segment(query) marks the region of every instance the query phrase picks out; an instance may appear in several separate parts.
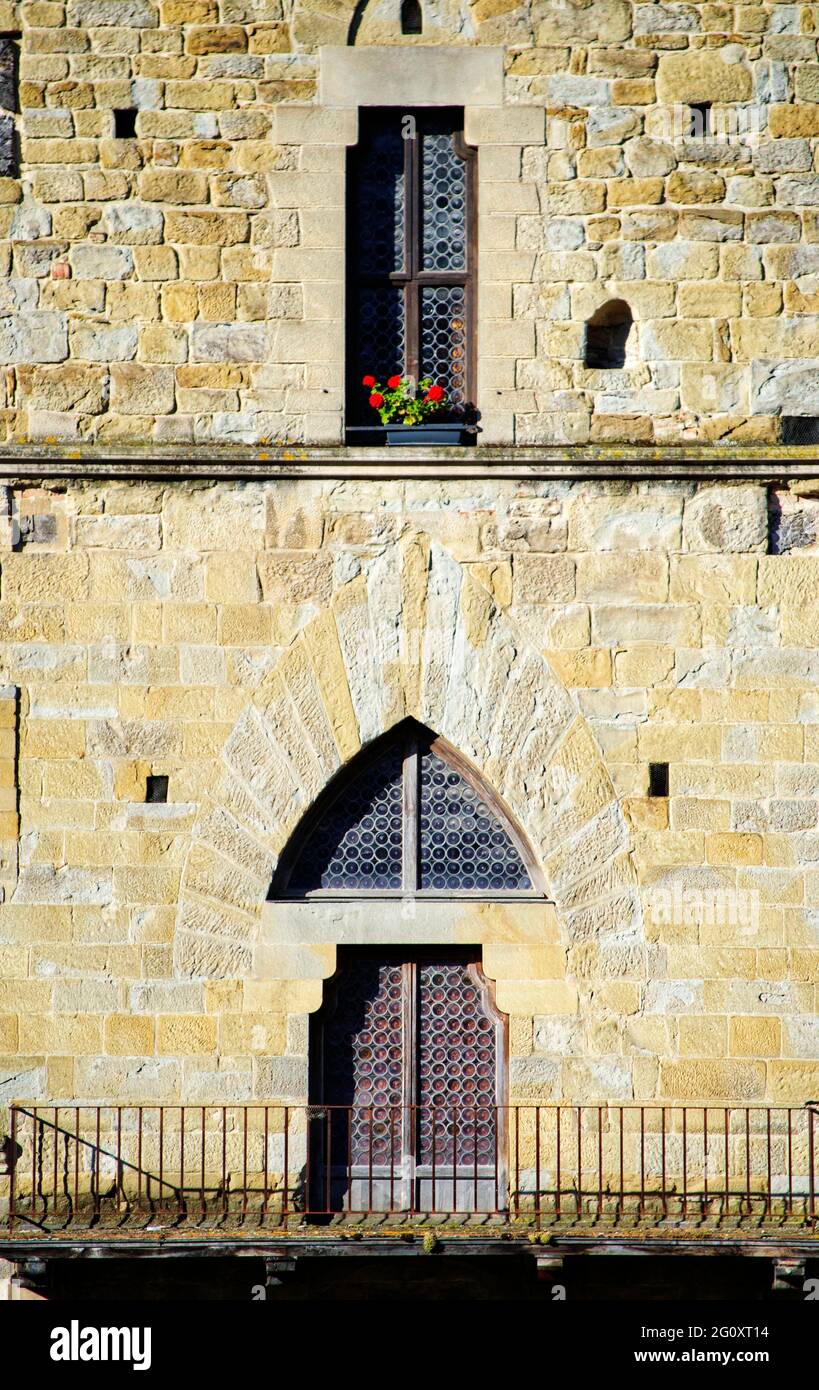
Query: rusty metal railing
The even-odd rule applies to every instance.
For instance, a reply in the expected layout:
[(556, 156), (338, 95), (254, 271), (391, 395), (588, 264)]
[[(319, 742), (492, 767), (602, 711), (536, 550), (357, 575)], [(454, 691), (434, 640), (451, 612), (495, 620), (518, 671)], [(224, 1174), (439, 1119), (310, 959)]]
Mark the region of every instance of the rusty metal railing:
[(610, 1104), (592, 1105), (349, 1107), (258, 1105), (11, 1107), (8, 1224), (15, 1236), (90, 1230), (156, 1231), (182, 1227), (190, 1234), (226, 1231), (238, 1234), (357, 1219), (491, 1221), (519, 1229), (569, 1226), (790, 1226), (813, 1230), (817, 1222), (817, 1110), (813, 1108)]

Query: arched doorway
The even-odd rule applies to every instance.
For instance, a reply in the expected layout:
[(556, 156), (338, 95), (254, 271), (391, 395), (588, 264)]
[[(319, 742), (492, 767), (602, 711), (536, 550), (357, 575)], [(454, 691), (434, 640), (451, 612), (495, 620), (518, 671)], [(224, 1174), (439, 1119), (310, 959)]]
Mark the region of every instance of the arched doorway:
[(456, 898), (492, 901), (541, 896), (536, 864), (519, 828), (465, 760), (429, 730), (409, 719), (359, 757), (329, 787), (286, 848), (272, 891), (275, 897), (367, 901), (381, 923), (382, 947), (339, 948), (339, 969), (328, 985), (322, 1009), (311, 1018), (309, 1099), (312, 1107), (307, 1188), (310, 1211), (399, 1211), (444, 1212), (497, 1211), (505, 1206), (507, 1020), (495, 1007), (491, 985), (483, 976), (477, 947), (409, 947), (401, 944), (403, 917), (418, 921), (426, 899)]

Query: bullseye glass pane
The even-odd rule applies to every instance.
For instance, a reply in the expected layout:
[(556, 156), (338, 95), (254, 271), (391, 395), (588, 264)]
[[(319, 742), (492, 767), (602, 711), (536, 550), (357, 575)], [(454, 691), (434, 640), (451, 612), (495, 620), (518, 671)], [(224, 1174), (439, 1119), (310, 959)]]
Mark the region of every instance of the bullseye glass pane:
[(462, 410), (466, 394), (465, 390), (467, 354), (465, 290), (460, 286), (426, 286), (421, 288), (420, 309), (421, 352), (421, 376), (430, 378), (445, 389), (451, 407), (457, 411)]
[(358, 1163), (396, 1162), (400, 1159), (402, 1118), (404, 1059), (403, 1013), (403, 977), (401, 965), (367, 958), (351, 961), (345, 969), (334, 1012), (324, 1031), (325, 1093), (331, 1105), (351, 1109), (332, 1113), (335, 1161)]
[(468, 1173), (470, 1167), (494, 1162), (496, 1143), (496, 1030), (482, 1006), (480, 988), (465, 962), (440, 960), (418, 964), (418, 1026), (419, 1040), (418, 1083), (418, 1162), (439, 1166), (452, 1163), (453, 1159)]
[(301, 894), (322, 889), (386, 890), (400, 888), (402, 880), (402, 750), (394, 745), (348, 784), (314, 827), (295, 866), (290, 882), (291, 892)]
[(404, 171), (404, 141), (397, 121), (370, 130), (367, 144), (362, 149), (358, 167), (356, 209), (357, 253), (359, 268), (370, 276), (403, 270), (405, 256), (404, 223), (405, 176)]
[(422, 889), (458, 891), (496, 891), (525, 890), (531, 888), (531, 880), (518, 851), (506, 830), (463, 777), (433, 753), (427, 752), (421, 758), (420, 831), (420, 885)]
[(423, 237), (423, 269), (427, 271), (466, 270), (466, 210), (467, 206), (466, 163), (455, 153), (453, 137), (450, 133), (430, 133), (423, 136), (421, 186)]

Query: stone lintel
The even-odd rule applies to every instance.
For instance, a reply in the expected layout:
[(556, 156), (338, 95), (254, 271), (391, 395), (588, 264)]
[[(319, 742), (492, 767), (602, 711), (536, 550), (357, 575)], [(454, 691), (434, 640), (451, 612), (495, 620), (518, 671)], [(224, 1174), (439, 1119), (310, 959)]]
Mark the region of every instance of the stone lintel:
[(500, 106), (503, 101), (503, 50), (499, 48), (478, 48), (442, 45), (411, 48), (396, 46), (337, 47), (321, 46), (320, 54), (319, 101), (323, 107), (352, 108), (359, 106)]

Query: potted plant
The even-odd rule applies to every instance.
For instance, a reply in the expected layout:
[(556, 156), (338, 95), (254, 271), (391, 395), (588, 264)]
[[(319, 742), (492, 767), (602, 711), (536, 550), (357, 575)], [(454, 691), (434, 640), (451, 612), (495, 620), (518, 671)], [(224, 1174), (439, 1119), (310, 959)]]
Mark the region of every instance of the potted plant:
[(383, 387), (373, 375), (364, 375), (362, 385), (370, 391), (369, 404), (378, 414), (385, 428), (388, 445), (454, 445), (460, 443), (463, 427), (460, 423), (433, 419), (448, 406), (444, 388), (426, 377), (417, 382), (411, 377), (391, 376)]

